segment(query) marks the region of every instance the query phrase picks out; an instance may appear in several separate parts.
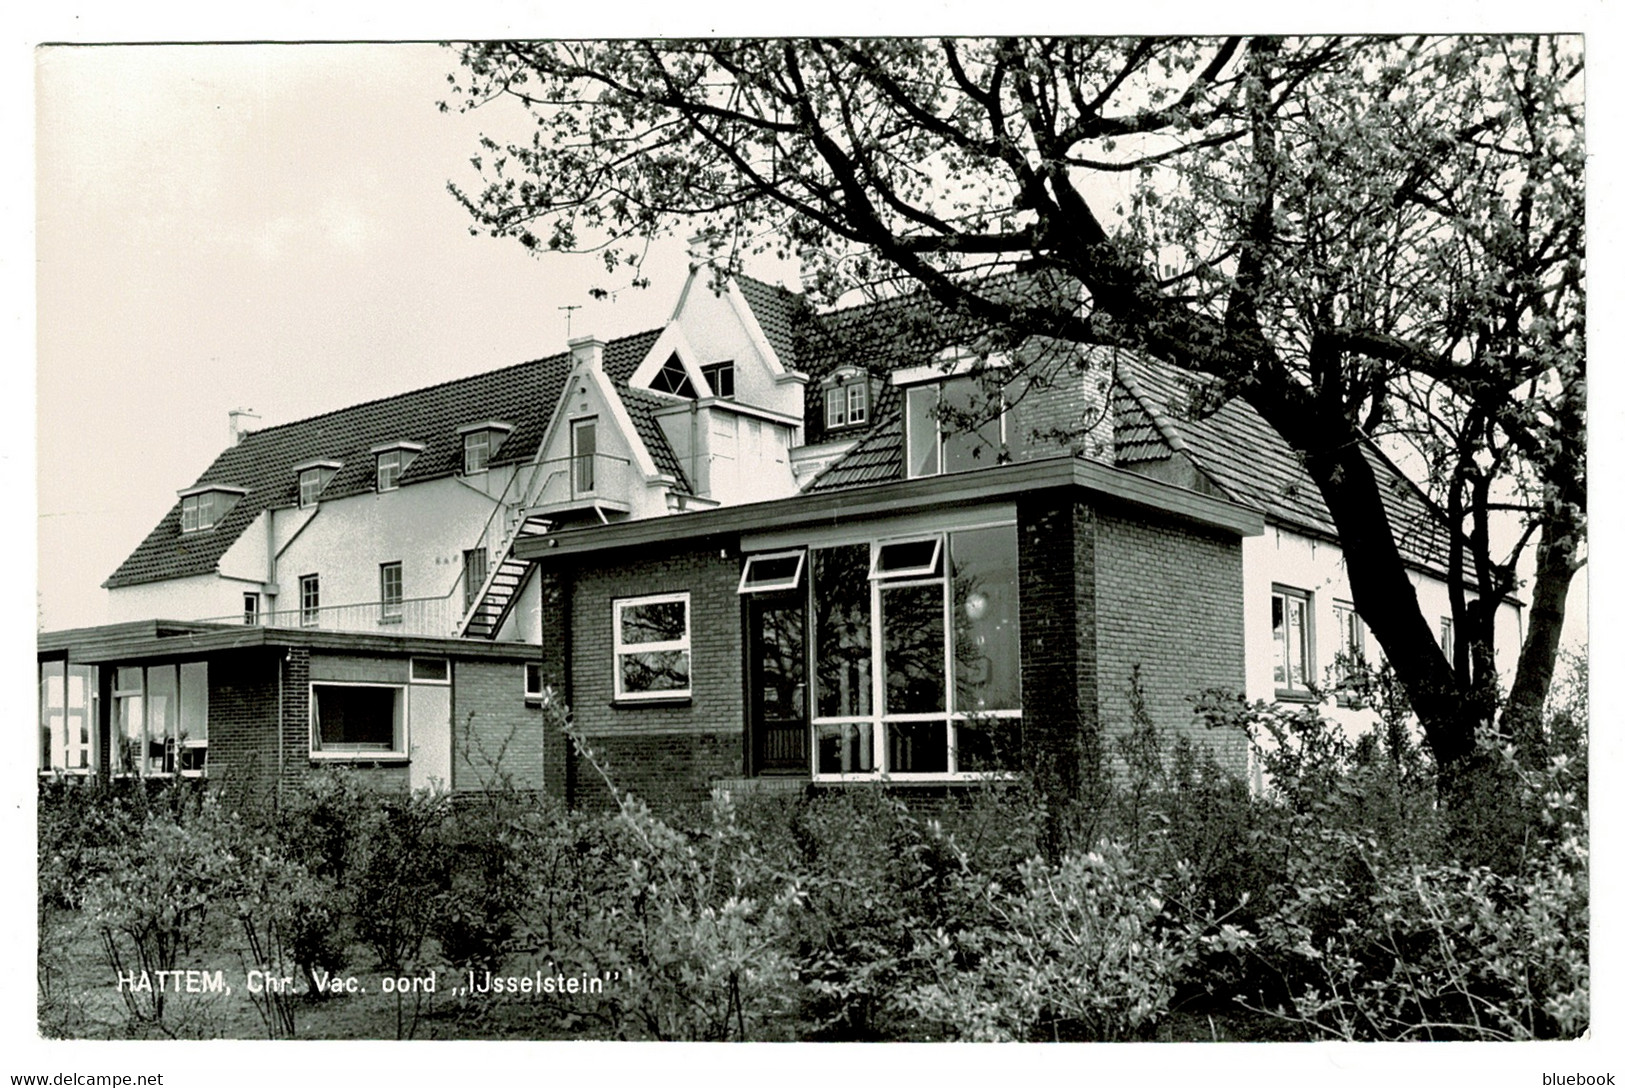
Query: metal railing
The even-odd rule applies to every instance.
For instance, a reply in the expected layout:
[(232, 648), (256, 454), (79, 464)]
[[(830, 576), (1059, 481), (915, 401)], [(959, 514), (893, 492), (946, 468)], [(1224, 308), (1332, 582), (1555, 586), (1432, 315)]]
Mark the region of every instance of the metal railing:
[[(458, 632), (461, 616), (461, 595), (441, 597), (412, 598), (389, 602), (375, 601), (310, 609), (298, 608), (261, 611), (254, 615), (252, 625), (276, 628), (302, 628), (318, 630), (433, 637), (454, 637)], [(250, 624), (250, 616), (244, 612), (233, 615), (208, 618), (198, 622)]]
[(593, 454), (551, 459), (537, 464), (543, 483), (529, 499), (528, 506), (534, 509), (549, 509), (572, 503), (587, 503), (597, 500), (622, 504), (630, 504), (632, 483), (636, 482), (630, 459), (604, 454)]

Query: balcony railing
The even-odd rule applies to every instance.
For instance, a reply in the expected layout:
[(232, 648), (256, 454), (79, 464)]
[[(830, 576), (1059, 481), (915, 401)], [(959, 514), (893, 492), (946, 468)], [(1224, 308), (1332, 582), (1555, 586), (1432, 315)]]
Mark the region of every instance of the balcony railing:
[(623, 512), (630, 509), (631, 490), (640, 480), (628, 459), (605, 454), (593, 454), (542, 461), (539, 466), (542, 483), (530, 500), (530, 511), (537, 513), (554, 513), (594, 506)]
[[(462, 616), (461, 610), (462, 596), (458, 594), (453, 596), (404, 599), (397, 602), (370, 602), (305, 609), (301, 608), (261, 611), (254, 618), (254, 625), (278, 628), (302, 628), (327, 631), (360, 632), (401, 636), (456, 637)], [(249, 624), (249, 615), (242, 613), (228, 616), (214, 617), (199, 622)]]

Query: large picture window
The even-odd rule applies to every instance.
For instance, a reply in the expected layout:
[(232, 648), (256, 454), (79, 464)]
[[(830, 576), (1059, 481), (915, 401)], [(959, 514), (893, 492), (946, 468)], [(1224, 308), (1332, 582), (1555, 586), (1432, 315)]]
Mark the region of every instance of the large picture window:
[(89, 773), (94, 768), (97, 758), (93, 739), (96, 716), (97, 671), (95, 666), (69, 665), (64, 660), (39, 662), (40, 745), (38, 767), (43, 772)]
[(687, 592), (619, 600), (613, 605), (615, 698), (619, 700), (634, 700), (685, 697), (691, 695), (690, 599)]
[(935, 383), (908, 386), (905, 399), (906, 441), (908, 476), (916, 477), (959, 472), (996, 465), (1009, 446), (1013, 455), (1016, 436), (1012, 427), (1008, 435), (999, 392), (984, 391), (979, 378), (962, 376)]
[(406, 720), (403, 688), (394, 685), (313, 683), (311, 687), (311, 758), (404, 758), (406, 754)]
[(1015, 526), (1001, 525), (910, 539), (815, 548), (810, 563), (814, 669), (814, 775), (827, 780), (881, 775), (930, 778), (1009, 772), (1019, 767), (1021, 700)]
[(208, 744), (208, 690), (207, 665), (203, 661), (145, 667), (120, 667), (115, 670), (113, 698), (113, 770), (115, 774), (145, 776), (178, 774), (200, 775), (205, 772)]

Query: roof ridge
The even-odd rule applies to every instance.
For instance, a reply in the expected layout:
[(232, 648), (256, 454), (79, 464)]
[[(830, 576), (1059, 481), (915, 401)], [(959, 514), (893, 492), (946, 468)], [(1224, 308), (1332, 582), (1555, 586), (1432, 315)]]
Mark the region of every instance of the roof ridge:
[[(349, 404), (323, 412), (253, 430), (244, 435), (244, 440), (361, 409), (507, 373), (525, 368), (570, 361), (571, 353), (564, 351), (437, 382), (366, 400)], [(649, 329), (621, 336), (605, 343), (606, 350), (610, 346), (662, 331), (658, 329)]]

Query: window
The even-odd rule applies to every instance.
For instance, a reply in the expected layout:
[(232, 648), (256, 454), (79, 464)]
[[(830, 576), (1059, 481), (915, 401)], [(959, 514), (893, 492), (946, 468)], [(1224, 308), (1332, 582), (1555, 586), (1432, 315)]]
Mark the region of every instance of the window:
[(403, 601), (402, 566), (399, 561), (380, 565), (380, 619), (387, 621), (399, 621), (402, 616)]
[(211, 529), (220, 522), (245, 492), (238, 490), (227, 490), (216, 488), (211, 488), (183, 493), (181, 500), (181, 532), (193, 532)]
[(571, 435), (572, 479), (573, 495), (590, 494), (595, 490), (596, 438), (596, 418), (573, 421)]
[(524, 696), (527, 701), (538, 701), (544, 698), (546, 688), (543, 667), (540, 663), (526, 663), (524, 667)]
[(463, 435), (463, 474), (472, 474), (485, 471), (489, 463), (491, 442), (491, 435), (489, 431), (476, 431)]
[(1015, 526), (1004, 525), (958, 531), (916, 540), (874, 542), (814, 549), (811, 564), (814, 775), (822, 778), (883, 775), (929, 778), (1008, 772), (1019, 766), (1021, 705)]
[(805, 551), (793, 551), (750, 556), (746, 559), (738, 589), (739, 594), (746, 594), (790, 590), (799, 586), (805, 558)]
[(853, 368), (840, 371), (824, 385), (825, 426), (831, 429), (864, 423), (868, 418), (868, 380), (866, 374)]
[(402, 469), (402, 452), (397, 449), (377, 454), (376, 469), (376, 489), (381, 492), (397, 488)]
[(735, 396), (734, 373), (734, 365), (732, 361), (723, 361), (702, 367), (702, 374), (714, 397), (731, 399)]
[(1366, 661), (1365, 634), (1364, 624), (1351, 603), (1335, 600), (1333, 607), (1334, 621), (1337, 629), (1338, 647), (1335, 665), (1338, 681), (1345, 681), (1358, 672)]
[(206, 769), (208, 741), (208, 665), (201, 661), (145, 667), (120, 667), (115, 670), (113, 722), (114, 774), (145, 776), (177, 774), (202, 775)]
[(683, 397), (696, 398), (695, 389), (681, 358), (674, 352), (649, 383), (651, 389)]
[(465, 612), (473, 608), (483, 590), (488, 572), (488, 553), (484, 548), (466, 550), (463, 554), (463, 579), (465, 595)]
[(1272, 624), (1274, 655), (1273, 676), (1278, 697), (1302, 700), (1310, 697), (1309, 687), (1312, 679), (1313, 659), (1312, 623), (1309, 594), (1301, 590), (1277, 586), (1272, 592)]
[(253, 626), (259, 624), (259, 614), (260, 598), (258, 593), (250, 592), (243, 594), (243, 621), (245, 625)]
[(40, 741), (38, 769), (43, 772), (87, 773), (95, 768), (97, 747), (92, 738), (97, 715), (98, 674), (95, 666), (71, 665), (61, 660), (39, 662), (38, 668), (39, 682)]
[(393, 685), (313, 683), (311, 687), (311, 758), (405, 757), (407, 751), (405, 701), (402, 688)]
[(1454, 666), (1454, 641), (1453, 618), (1449, 616), (1440, 617), (1440, 646), (1447, 660)]
[(445, 658), (411, 658), (410, 663), (410, 679), (412, 683), (446, 685), (450, 684), (450, 669), (449, 660)]
[(678, 593), (615, 601), (613, 605), (615, 698), (629, 700), (686, 697), (691, 694), (691, 669), (689, 611), (689, 593)]
[(965, 471), (994, 465), (1006, 451), (1005, 417), (1002, 408), (991, 418), (986, 418), (1000, 394), (985, 392), (977, 377), (961, 376), (937, 383), (908, 386), (905, 398), (905, 443), (908, 459), (908, 476), (916, 477)]
[(341, 466), (340, 462), (323, 460), (306, 462), (293, 467), (297, 475), (299, 498), (299, 507), (306, 508), (317, 505), (322, 492)]
[(319, 621), (320, 600), (319, 577), (316, 573), (299, 577), (300, 606), (300, 626), (316, 626)]

